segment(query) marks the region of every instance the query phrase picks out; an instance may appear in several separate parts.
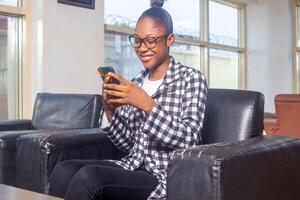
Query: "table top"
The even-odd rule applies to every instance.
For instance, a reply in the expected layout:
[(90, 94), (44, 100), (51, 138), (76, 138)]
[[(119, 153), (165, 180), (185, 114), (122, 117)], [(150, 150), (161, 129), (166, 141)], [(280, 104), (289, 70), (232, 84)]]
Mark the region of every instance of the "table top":
[(63, 199), (38, 193), (10, 186), (2, 184), (0, 184), (0, 199), (10, 200), (63, 200)]

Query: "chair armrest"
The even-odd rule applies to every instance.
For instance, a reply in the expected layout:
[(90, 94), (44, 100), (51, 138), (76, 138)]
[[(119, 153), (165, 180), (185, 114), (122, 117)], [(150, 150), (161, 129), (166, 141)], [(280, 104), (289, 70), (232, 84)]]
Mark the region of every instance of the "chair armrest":
[(40, 130), (21, 130), (17, 131), (0, 131), (0, 182), (4, 184), (15, 186), (16, 182), (16, 144), (17, 138), (23, 135), (35, 133), (36, 133)]
[(273, 113), (265, 112), (264, 115), (264, 129), (267, 134), (276, 134), (276, 133), (279, 129), (280, 128), (278, 119), (275, 113)]
[(2, 121), (1, 119), (0, 124), (0, 131), (7, 131), (24, 130), (30, 130), (31, 128), (31, 120), (4, 120)]
[[(63, 150), (68, 155), (67, 159), (118, 159), (125, 155), (115, 146), (107, 136), (105, 131), (101, 129), (97, 128), (91, 129), (63, 130), (51, 131), (46, 134), (35, 135), (32, 137), (38, 137), (40, 142), (40, 147), (49, 154), (53, 154), (56, 153), (61, 154)], [(71, 152), (77, 152), (76, 148), (77, 150), (82, 148), (87, 148), (85, 152), (79, 152), (78, 151), (79, 155), (71, 154)]]
[(224, 143), (218, 143), (210, 145), (205, 145), (187, 149), (174, 151), (171, 156), (168, 168), (167, 185), (167, 199), (174, 200), (190, 199), (213, 200), (242, 200), (291, 199), (298, 199), (300, 195), (300, 172), (299, 168), (300, 164), (300, 141), (294, 138), (274, 136), (262, 136), (238, 142)]
[(36, 134), (26, 135), (18, 138), (16, 159), (17, 161), (17, 168), (18, 186), (22, 188), (46, 193), (48, 192), (48, 178), (55, 166), (60, 162), (64, 160), (75, 159), (119, 159), (125, 155), (115, 146), (101, 129), (95, 128), (93, 129), (53, 130), (51, 130)]

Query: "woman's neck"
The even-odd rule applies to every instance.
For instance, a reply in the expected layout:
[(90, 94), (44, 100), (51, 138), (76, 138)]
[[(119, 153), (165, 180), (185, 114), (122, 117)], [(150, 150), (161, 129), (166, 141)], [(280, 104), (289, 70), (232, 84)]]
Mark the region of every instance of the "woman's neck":
[(157, 67), (156, 67), (151, 70), (150, 71), (149, 80), (154, 81), (158, 80), (163, 79), (163, 78), (165, 75), (168, 69), (168, 68), (170, 61), (170, 57), (163, 62)]

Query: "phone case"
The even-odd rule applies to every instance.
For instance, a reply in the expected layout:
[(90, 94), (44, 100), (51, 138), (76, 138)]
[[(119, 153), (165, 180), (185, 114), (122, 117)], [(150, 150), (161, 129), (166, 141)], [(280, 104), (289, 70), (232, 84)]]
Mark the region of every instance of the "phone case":
[[(97, 69), (99, 73), (99, 74), (103, 81), (105, 78), (106, 74), (110, 72), (115, 73), (115, 72), (112, 66), (101, 66), (103, 67), (98, 67), (98, 69)], [(114, 84), (120, 84), (120, 83), (117, 79), (113, 78), (111, 80), (113, 81), (110, 81)]]
[(110, 72), (116, 73), (115, 72), (112, 66), (101, 66), (103, 67), (99, 67), (98, 70), (99, 74), (103, 80), (105, 79), (105, 75)]

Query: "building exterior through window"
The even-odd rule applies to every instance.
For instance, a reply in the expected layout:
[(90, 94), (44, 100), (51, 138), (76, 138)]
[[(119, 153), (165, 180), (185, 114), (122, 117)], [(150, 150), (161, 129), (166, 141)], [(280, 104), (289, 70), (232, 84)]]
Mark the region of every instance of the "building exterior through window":
[(22, 42), (21, 38), (22, 24), (22, 17), (17, 15), (9, 12), (9, 7), (19, 7), (21, 2), (17, 0), (0, 0), (0, 6), (1, 4), (0, 13), (0, 120), (5, 119), (14, 119), (19, 118), (20, 114), (20, 88), (19, 86), (21, 82), (20, 73), (22, 65), (21, 64), (21, 48)]

